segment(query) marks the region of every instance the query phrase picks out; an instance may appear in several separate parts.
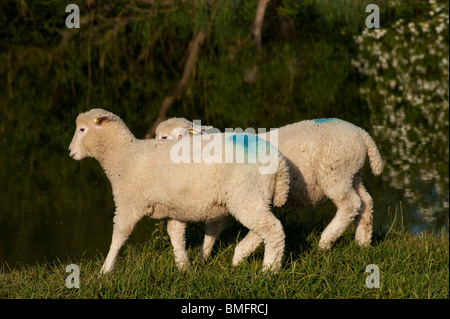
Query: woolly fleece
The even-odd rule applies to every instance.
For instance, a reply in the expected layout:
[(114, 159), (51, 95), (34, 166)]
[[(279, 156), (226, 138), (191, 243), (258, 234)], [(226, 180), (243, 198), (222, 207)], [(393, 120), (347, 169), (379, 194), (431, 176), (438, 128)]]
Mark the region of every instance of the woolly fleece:
[[(279, 269), (284, 248), (284, 234), (281, 224), (271, 212), (269, 206), (275, 195), (279, 204), (285, 203), (289, 188), (289, 173), (284, 159), (278, 152), (278, 167), (275, 174), (260, 174), (258, 169), (261, 164), (217, 163), (173, 163), (170, 157), (170, 150), (177, 141), (137, 140), (119, 117), (102, 109), (93, 109), (88, 112), (80, 114), (76, 121), (77, 127), (69, 149), (72, 158), (79, 160), (85, 157), (92, 157), (98, 160), (111, 183), (116, 206), (113, 235), (111, 247), (102, 269), (103, 273), (113, 270), (115, 261), (121, 247), (131, 233), (137, 222), (144, 216), (155, 218), (167, 218), (181, 222), (194, 221), (213, 221), (221, 220), (230, 214), (245, 226), (262, 238), (266, 246), (262, 269), (275, 271)], [(184, 233), (180, 237), (180, 224), (174, 223), (168, 230), (174, 249), (177, 266), (182, 269), (188, 264), (184, 248)], [(240, 251), (248, 248), (244, 245), (238, 245), (232, 264), (238, 264), (242, 259)]]
[[(383, 162), (374, 141), (366, 131), (348, 122), (334, 118), (307, 120), (288, 125), (278, 129), (278, 149), (287, 160), (290, 171), (290, 190), (286, 206), (293, 207), (312, 207), (321, 203), (329, 197), (338, 208), (334, 218), (322, 234), (319, 247), (323, 249), (329, 249), (335, 240), (342, 234), (352, 221), (356, 219), (356, 230), (355, 237), (358, 244), (362, 246), (370, 245), (372, 234), (372, 218), (373, 202), (371, 197), (362, 184), (361, 173), (367, 155), (368, 155), (373, 174), (380, 175), (383, 169)], [(179, 131), (176, 136), (170, 133), (180, 127), (178, 119), (168, 119), (157, 131), (162, 134), (170, 135), (169, 139), (176, 139), (180, 137)], [(248, 241), (253, 241), (253, 246), (257, 246), (260, 241), (257, 236), (249, 235)], [(267, 132), (258, 136), (270, 141), (270, 134)], [(206, 236), (205, 240), (210, 247), (213, 241), (212, 236)], [(220, 229), (215, 229), (214, 233), (218, 236)], [(188, 135), (186, 130), (182, 136)]]

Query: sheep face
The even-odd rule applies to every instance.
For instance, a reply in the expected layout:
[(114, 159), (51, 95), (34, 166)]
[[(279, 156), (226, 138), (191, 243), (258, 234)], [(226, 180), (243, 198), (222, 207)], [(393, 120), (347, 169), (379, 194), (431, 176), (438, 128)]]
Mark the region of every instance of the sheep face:
[(107, 153), (116, 152), (122, 152), (129, 144), (134, 142), (136, 139), (126, 126), (124, 122), (117, 116), (109, 112), (102, 109), (93, 109), (85, 113), (80, 114), (77, 118), (76, 123), (76, 130), (69, 147), (70, 156), (76, 160), (80, 160), (86, 157), (92, 157), (98, 160), (101, 164)]
[(176, 127), (178, 128), (174, 128), (168, 135), (166, 132), (157, 133), (159, 134), (155, 137), (158, 139), (164, 139), (173, 140), (177, 140), (190, 135), (190, 132), (188, 128), (182, 127)]
[(70, 156), (76, 160), (80, 160), (86, 157), (95, 157), (93, 153), (89, 150), (96, 148), (92, 147), (95, 137), (92, 131), (96, 131), (104, 126), (105, 122), (109, 121), (109, 115), (97, 116), (93, 119), (85, 113), (78, 116), (76, 123), (76, 128), (75, 133), (69, 147)]
[(77, 125), (75, 133), (71, 142), (69, 146), (70, 157), (71, 157), (76, 160), (80, 160), (88, 156), (89, 156), (84, 144), (84, 140), (89, 131), (90, 127), (84, 123), (77, 123)]
[(192, 123), (186, 119), (182, 118), (172, 118), (162, 122), (156, 127), (155, 134), (157, 139), (163, 139), (176, 140), (181, 138), (185, 136), (189, 136), (188, 128), (192, 127)]
[(212, 126), (207, 126), (201, 125), (197, 126), (193, 126), (193, 123), (183, 118), (172, 118), (167, 120), (160, 123), (157, 127), (155, 133), (157, 139), (179, 140), (185, 137), (193, 136), (206, 130), (212, 129)]

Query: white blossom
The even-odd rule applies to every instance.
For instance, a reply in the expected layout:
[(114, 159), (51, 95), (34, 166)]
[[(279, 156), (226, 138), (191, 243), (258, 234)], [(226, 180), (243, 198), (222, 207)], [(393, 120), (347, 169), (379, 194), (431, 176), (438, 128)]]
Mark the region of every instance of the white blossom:
[[(449, 126), (449, 45), (444, 36), (449, 30), (449, 3), (430, 0), (428, 4), (428, 15), (417, 17), (409, 22), (399, 19), (390, 25), (377, 30), (364, 29), (361, 34), (355, 37), (355, 42), (359, 48), (359, 55), (351, 61), (353, 67), (369, 79), (367, 86), (361, 86), (359, 92), (366, 100), (369, 107), (374, 110), (371, 120), (373, 124), (375, 138), (385, 145), (389, 145), (395, 158), (391, 163), (386, 163), (390, 184), (403, 190), (411, 200), (419, 200), (412, 189), (408, 175), (401, 173), (412, 164), (422, 166), (422, 180), (431, 181), (437, 185), (448, 182), (448, 178), (437, 173), (437, 166), (432, 162), (428, 162), (420, 150), (429, 149), (430, 145), (439, 146), (448, 160), (449, 154), (449, 147), (441, 147), (449, 144), (448, 130)], [(440, 195), (443, 199), (443, 207), (449, 207), (449, 193), (445, 194), (441, 191)], [(410, 115), (420, 113), (420, 123), (411, 122)], [(394, 7), (407, 0), (398, 0), (388, 5)], [(423, 208), (424, 215), (430, 212), (427, 208)], [(421, 136), (415, 139), (411, 136)], [(412, 118), (417, 119), (417, 114)]]

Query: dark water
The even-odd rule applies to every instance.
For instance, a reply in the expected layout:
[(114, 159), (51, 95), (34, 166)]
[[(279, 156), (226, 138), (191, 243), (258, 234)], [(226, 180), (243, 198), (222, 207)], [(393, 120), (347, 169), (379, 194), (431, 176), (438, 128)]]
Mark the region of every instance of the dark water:
[[(75, 125), (70, 121), (57, 128), (61, 132), (67, 132), (61, 137), (47, 137), (44, 133), (28, 132), (38, 137), (34, 143), (19, 147), (20, 140), (8, 141), (4, 139), (1, 148), (1, 172), (2, 180), (0, 206), (0, 261), (16, 267), (17, 263), (25, 264), (77, 257), (91, 257), (100, 253), (105, 255), (108, 250), (112, 234), (114, 205), (110, 185), (98, 163), (92, 159), (76, 161), (69, 158), (67, 149)], [(393, 171), (397, 166), (388, 165), (380, 177), (373, 177), (366, 162), (363, 178), (366, 187), (374, 199), (374, 218), (375, 232), (382, 233), (387, 231), (395, 218), (414, 234), (427, 230), (434, 232), (448, 231), (448, 159), (443, 158), (442, 162), (434, 163), (429, 170), (421, 165), (410, 165), (402, 171)], [(336, 208), (329, 202), (319, 207), (298, 210), (303, 224), (321, 224), (332, 218)], [(151, 235), (154, 222), (146, 217), (138, 225), (129, 242), (141, 242)], [(387, 164), (395, 162), (395, 158), (381, 145), (382, 155)]]

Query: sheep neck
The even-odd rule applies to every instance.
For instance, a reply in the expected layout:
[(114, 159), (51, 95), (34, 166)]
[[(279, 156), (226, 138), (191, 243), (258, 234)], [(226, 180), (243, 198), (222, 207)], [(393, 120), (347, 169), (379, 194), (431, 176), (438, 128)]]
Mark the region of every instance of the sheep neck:
[(126, 132), (116, 132), (102, 141), (102, 145), (101, 150), (95, 157), (101, 166), (104, 170), (111, 183), (113, 183), (115, 177), (119, 176), (125, 167), (127, 157), (125, 155), (132, 144), (138, 140), (132, 135), (132, 133), (128, 131)]

